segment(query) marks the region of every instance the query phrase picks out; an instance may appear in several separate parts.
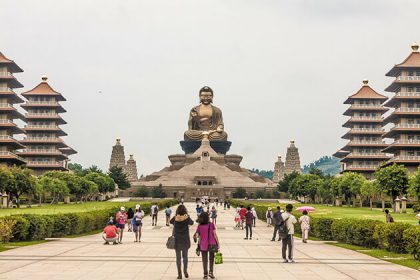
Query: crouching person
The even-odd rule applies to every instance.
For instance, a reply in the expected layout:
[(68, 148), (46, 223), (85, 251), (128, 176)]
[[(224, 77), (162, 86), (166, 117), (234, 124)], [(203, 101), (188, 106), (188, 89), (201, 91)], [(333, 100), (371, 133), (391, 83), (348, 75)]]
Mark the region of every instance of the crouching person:
[(111, 242), (115, 245), (115, 244), (119, 244), (117, 243), (118, 239), (118, 230), (115, 225), (114, 226), (111, 220), (110, 222), (108, 222), (106, 227), (104, 229), (103, 234), (102, 236), (105, 241), (105, 243), (103, 244), (108, 245), (110, 241)]

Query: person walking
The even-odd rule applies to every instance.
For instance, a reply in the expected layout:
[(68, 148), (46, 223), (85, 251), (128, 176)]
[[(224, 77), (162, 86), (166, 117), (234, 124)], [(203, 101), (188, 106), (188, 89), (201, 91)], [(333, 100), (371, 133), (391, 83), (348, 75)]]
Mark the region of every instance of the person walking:
[(266, 214), (267, 227), (270, 227), (272, 223), (272, 219), (273, 215), (271, 207), (268, 207), (268, 211), (267, 209)]
[(245, 215), (245, 219), (246, 237), (243, 239), (248, 240), (248, 230), (249, 232), (249, 237), (250, 241), (252, 238), (252, 234), (253, 216), (252, 211), (250, 206), (248, 206), (247, 209), (247, 211)]
[(127, 212), (127, 218), (128, 232), (132, 232), (132, 220), (134, 216), (134, 212), (132, 208), (129, 208)]
[(122, 244), (123, 232), (124, 232), (125, 224), (127, 220), (127, 214), (125, 211), (125, 207), (121, 207), (119, 212), (117, 212), (116, 217), (117, 227), (119, 230), (119, 238), (118, 242), (121, 244)]
[(257, 213), (254, 207), (253, 208), (252, 206), (251, 211), (253, 215), (253, 227), (257, 226), (256, 225)]
[(247, 210), (242, 204), (240, 207), (239, 213), (241, 220), (241, 226), (242, 230), (244, 229), (245, 217), (245, 213), (246, 215)]
[(111, 242), (115, 245), (119, 243), (117, 243), (118, 239), (118, 230), (111, 220), (106, 224), (108, 225), (104, 228), (102, 237), (105, 241), (104, 245), (109, 245), (109, 242)]
[(215, 277), (213, 272), (214, 264), (214, 256), (216, 251), (220, 250), (220, 243), (216, 232), (216, 228), (214, 224), (209, 222), (209, 216), (204, 212), (200, 214), (199, 221), (199, 225), (195, 233), (195, 237), (199, 237), (199, 245), (202, 257), (204, 275), (203, 279), (208, 279), (209, 276), (213, 280)]
[[(293, 258), (294, 242), (293, 238), (294, 230), (294, 225), (297, 221), (294, 215), (292, 215), (293, 206), (292, 204), (288, 204), (287, 206), (286, 204), (286, 211), (282, 215), (283, 222), (286, 229), (286, 235), (282, 237), (282, 256), (285, 263), (289, 262), (293, 263), (295, 262)], [(288, 251), (287, 257), (286, 255), (286, 251)]]
[(182, 279), (181, 262), (181, 256), (183, 260), (183, 269), (185, 278), (189, 278), (188, 271), (188, 251), (191, 245), (189, 231), (189, 226), (194, 224), (193, 220), (189, 217), (186, 207), (182, 204), (176, 209), (175, 216), (170, 220), (170, 224), (174, 225), (173, 232), (175, 239), (176, 265), (177, 264), (178, 275), (177, 279)]
[(394, 221), (393, 217), (390, 215), (392, 214), (390, 214), (388, 209), (385, 209), (385, 213), (386, 223), (393, 223)]
[(211, 210), (211, 214), (210, 215), (212, 223), (214, 223), (216, 226), (217, 213), (217, 211), (214, 205)]
[(196, 209), (197, 219), (198, 219), (200, 215), (203, 211), (203, 209), (201, 205), (199, 204), (196, 205)]
[[(172, 211), (168, 205), (165, 210), (166, 222), (166, 226), (169, 226), (170, 218)], [(183, 203), (180, 204), (183, 205)]]
[(141, 209), (140, 205), (136, 205), (136, 211), (133, 218), (134, 231), (135, 237), (135, 241), (133, 242), (141, 242), (142, 228), (142, 224), (143, 226), (142, 220), (144, 216), (144, 212)]
[(157, 218), (159, 209), (158, 205), (154, 204), (151, 207), (152, 224), (152, 226), (156, 226), (157, 224)]
[[(271, 240), (271, 241), (275, 241), (277, 233), (278, 232), (283, 221), (280, 206), (277, 206), (277, 211), (273, 214), (274, 224), (274, 229), (273, 236)], [(280, 241), (281, 240), (280, 233), (279, 236), (278, 241)]]
[(299, 222), (301, 225), (302, 237), (302, 241), (303, 243), (307, 243), (310, 226), (310, 218), (308, 215), (308, 211), (306, 210), (304, 210), (302, 214), (304, 214), (299, 218)]

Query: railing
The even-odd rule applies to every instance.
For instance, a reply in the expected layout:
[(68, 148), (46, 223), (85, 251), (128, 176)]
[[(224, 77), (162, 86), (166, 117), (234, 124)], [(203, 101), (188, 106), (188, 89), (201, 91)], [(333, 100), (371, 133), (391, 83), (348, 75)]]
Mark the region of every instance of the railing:
[(375, 169), (379, 167), (379, 163), (378, 165), (346, 165), (346, 169), (357, 169), (355, 168), (360, 169)]
[(409, 124), (405, 123), (403, 124), (399, 124), (395, 125), (395, 128), (420, 128), (420, 124)]
[(0, 119), (0, 124), (11, 124), (9, 123), (13, 124), (15, 123), (11, 120), (7, 119)]
[(379, 117), (375, 117), (359, 116), (352, 116), (350, 120), (368, 121), (374, 120), (376, 121), (380, 121), (384, 120), (382, 118), (378, 116)]
[(24, 115), (27, 117), (58, 117), (60, 116), (56, 113), (28, 113)]
[(7, 76), (8, 77), (13, 77), (13, 74), (10, 72), (0, 72), (0, 76), (3, 77)]
[(354, 132), (360, 131), (363, 132), (382, 132), (385, 130), (381, 128), (353, 128), (349, 131)]
[(420, 92), (398, 92), (397, 91), (396, 96), (419, 96), (420, 98)]
[(357, 140), (353, 140), (348, 143), (350, 144), (381, 144), (381, 145), (386, 143), (383, 141), (363, 141)]
[(415, 140), (404, 139), (400, 140), (397, 140), (392, 143), (392, 145), (395, 144), (420, 144), (420, 140)]
[(410, 156), (404, 155), (402, 156), (396, 156), (389, 160), (390, 161), (405, 160), (416, 160), (420, 161), (420, 156)]
[(11, 88), (7, 87), (0, 87), (0, 92), (13, 92), (13, 90)]
[(388, 155), (384, 153), (363, 153), (357, 152), (353, 152), (348, 155), (349, 156), (379, 156), (384, 157)]
[(27, 153), (60, 153), (60, 151), (56, 149), (25, 149), (23, 150), (22, 151), (22, 152)]
[(65, 167), (64, 166), (63, 162), (53, 161), (28, 161), (27, 164), (30, 165), (41, 165), (46, 166), (44, 165), (53, 166), (57, 166), (57, 165), (61, 166)]
[(24, 141), (63, 141), (59, 138), (55, 137), (28, 137), (24, 139), (22, 140)]
[(0, 140), (16, 140), (14, 138), (8, 135), (0, 135)]
[(385, 108), (378, 104), (352, 104), (350, 107), (351, 109), (356, 108), (367, 108), (378, 109), (382, 109)]
[(6, 103), (0, 103), (0, 108), (14, 108), (12, 104)]
[(400, 76), (396, 77), (396, 80), (399, 81), (420, 81), (420, 76)]
[(60, 128), (56, 125), (26, 125), (23, 127), (28, 128), (43, 128), (54, 129), (58, 129)]
[(59, 103), (55, 101), (29, 101), (24, 104), (26, 105), (59, 105)]
[(394, 111), (399, 112), (420, 112), (420, 108), (413, 108), (405, 107), (402, 107), (398, 108)]
[(19, 156), (14, 153), (7, 151), (0, 151), (0, 156), (11, 156), (17, 158), (22, 161), (26, 161), (21, 157)]

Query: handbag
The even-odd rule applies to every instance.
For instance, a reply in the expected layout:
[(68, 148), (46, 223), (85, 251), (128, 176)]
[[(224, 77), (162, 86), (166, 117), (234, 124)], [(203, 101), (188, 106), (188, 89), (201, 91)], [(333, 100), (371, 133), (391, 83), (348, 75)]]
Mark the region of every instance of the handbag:
[(223, 264), (223, 256), (221, 252), (219, 252), (215, 254), (215, 256), (214, 263), (217, 264)]
[(169, 237), (168, 238), (166, 243), (166, 247), (169, 249), (175, 249), (175, 235), (174, 237), (175, 229), (175, 222), (174, 225), (172, 232), (172, 235)]
[[(216, 244), (210, 244), (210, 228), (211, 224), (209, 222), (208, 227), (208, 252), (213, 253), (219, 252), (218, 251), (218, 245)], [(216, 242), (217, 244), (217, 241)]]

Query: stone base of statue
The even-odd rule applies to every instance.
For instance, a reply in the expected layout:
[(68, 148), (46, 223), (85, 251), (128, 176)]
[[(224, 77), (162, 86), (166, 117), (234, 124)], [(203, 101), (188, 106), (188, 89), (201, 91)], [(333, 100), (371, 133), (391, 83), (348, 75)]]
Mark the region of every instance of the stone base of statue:
[[(191, 154), (195, 152), (201, 145), (201, 141), (196, 140), (183, 140), (185, 141), (180, 141), (180, 145), (181, 145), (183, 151), (187, 154)], [(227, 141), (220, 141), (214, 140), (216, 141), (210, 141), (210, 146), (219, 154), (223, 154), (225, 155), (229, 150), (232, 143), (233, 142)]]

